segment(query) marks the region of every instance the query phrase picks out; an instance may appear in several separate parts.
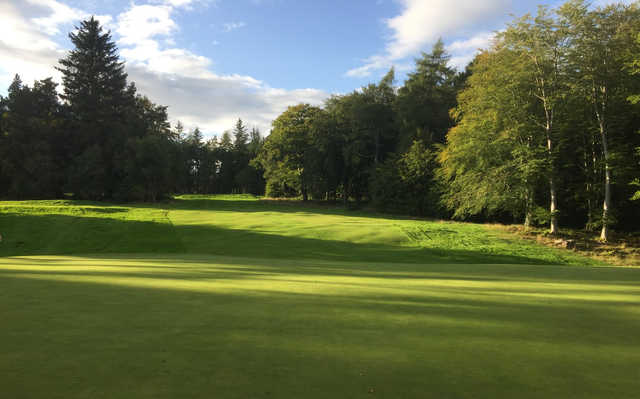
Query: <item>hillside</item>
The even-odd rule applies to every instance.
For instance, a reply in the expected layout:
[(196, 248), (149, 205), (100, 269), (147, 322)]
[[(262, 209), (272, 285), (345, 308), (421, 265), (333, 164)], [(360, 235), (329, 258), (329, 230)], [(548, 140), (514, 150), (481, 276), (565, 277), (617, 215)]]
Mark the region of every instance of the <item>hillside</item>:
[(547, 248), (482, 225), (391, 217), (387, 215), (348, 211), (325, 206), (308, 206), (275, 201), (259, 201), (254, 196), (181, 196), (166, 204), (112, 205), (73, 201), (29, 201), (0, 203), (0, 217), (4, 241), (0, 247), (0, 256), (44, 254), (147, 253), (182, 253), (284, 259), (305, 259), (418, 263), (497, 263), (585, 265), (596, 262), (567, 251)]

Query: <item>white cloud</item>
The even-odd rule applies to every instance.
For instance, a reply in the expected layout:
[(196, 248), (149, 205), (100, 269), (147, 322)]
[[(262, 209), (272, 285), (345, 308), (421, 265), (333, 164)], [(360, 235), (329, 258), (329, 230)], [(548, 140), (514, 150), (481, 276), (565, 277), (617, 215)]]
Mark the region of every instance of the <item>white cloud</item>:
[(125, 45), (134, 45), (159, 35), (168, 36), (178, 29), (177, 25), (171, 18), (172, 7), (161, 5), (133, 5), (129, 10), (119, 15), (116, 31), (121, 37), (119, 42)]
[(67, 23), (82, 18), (85, 14), (81, 11), (70, 7), (64, 4), (51, 0), (27, 0), (30, 4), (50, 9), (51, 13), (44, 17), (32, 18), (32, 22), (36, 24), (43, 32), (49, 35), (60, 34), (59, 25)]
[(192, 0), (163, 0), (159, 2), (165, 4), (175, 7), (181, 7), (190, 5), (194, 1)]
[[(139, 92), (149, 96), (152, 101), (169, 106), (169, 114), (174, 122), (179, 120), (188, 128), (198, 126), (205, 132), (218, 134), (231, 127), (239, 117), (261, 129), (265, 134), (269, 130), (271, 121), (289, 106), (301, 102), (306, 102), (318, 105), (329, 95), (325, 92), (313, 89), (289, 90), (276, 89), (250, 76), (236, 75), (219, 75), (212, 71), (213, 60), (185, 49), (173, 47), (162, 47), (160, 37), (166, 46), (175, 46), (171, 35), (179, 29), (172, 17), (173, 7), (165, 5), (133, 6), (119, 16), (116, 33), (120, 35), (121, 54), (127, 63), (127, 71), (131, 80), (136, 82)], [(244, 22), (235, 22), (223, 25), (226, 32), (246, 26)]]
[(150, 3), (167, 5), (176, 8), (185, 8), (189, 10), (191, 9), (195, 3), (207, 4), (211, 3), (215, 4), (218, 0), (150, 0)]
[(223, 30), (226, 32), (228, 32), (239, 29), (246, 26), (246, 23), (244, 22), (230, 22), (232, 23), (227, 23), (223, 24)]
[[(234, 74), (226, 75), (217, 74), (212, 70), (213, 60), (183, 48), (176, 47), (174, 35), (180, 28), (171, 16), (179, 8), (204, 1), (168, 0), (151, 4), (139, 5), (131, 4), (129, 8), (115, 18), (108, 15), (95, 17), (112, 30), (120, 48), (120, 53), (125, 61), (130, 80), (135, 82), (141, 94), (145, 94), (156, 103), (169, 106), (169, 115), (173, 122), (180, 120), (189, 128), (198, 126), (205, 132), (218, 134), (227, 129), (232, 128), (238, 117), (260, 128), (263, 133), (268, 133), (272, 120), (285, 110), (287, 106), (302, 102), (318, 105), (329, 95), (325, 92), (313, 89), (287, 90), (272, 88), (266, 83), (252, 77)], [(16, 71), (26, 83), (52, 76), (60, 83), (60, 73), (53, 68), (67, 52), (54, 39), (64, 35), (63, 28), (69, 28), (90, 15), (83, 11), (67, 7), (55, 0), (24, 0), (34, 7), (25, 7), (0, 0), (0, 90), (6, 90)]]
[(496, 34), (492, 32), (481, 32), (468, 39), (455, 41), (446, 47), (447, 51), (451, 54), (450, 64), (459, 69), (462, 69), (471, 62), (480, 49), (488, 49), (490, 46)]
[(0, 1), (0, 60), (0, 84), (3, 90), (7, 87), (16, 73), (20, 73), (22, 80), (26, 82), (51, 76), (59, 77), (59, 73), (53, 67), (64, 53), (50, 36), (57, 31), (59, 25), (70, 22), (76, 16), (76, 11), (70, 11), (56, 1), (30, 0), (26, 11), (21, 9), (15, 4)]
[(272, 88), (265, 84), (250, 77), (235, 75), (196, 77), (180, 76), (156, 72), (145, 67), (131, 66), (128, 70), (129, 76), (136, 84), (140, 92), (148, 95), (154, 101), (169, 106), (169, 113), (173, 121), (180, 120), (188, 129), (198, 126), (205, 132), (219, 134), (228, 129), (232, 128), (236, 120), (240, 118), (257, 127), (264, 133), (268, 133), (271, 121), (289, 106), (302, 102), (320, 105), (329, 95), (322, 91), (313, 89), (285, 90)]
[(388, 68), (397, 61), (413, 56), (426, 49), (428, 45), (433, 44), (439, 37), (454, 36), (474, 33), (468, 31), (468, 27), (496, 16), (504, 14), (512, 0), (399, 0), (403, 6), (403, 10), (401, 14), (385, 21), (386, 26), (390, 29), (391, 34), (383, 53), (372, 56), (365, 60), (365, 65), (349, 70), (346, 74), (347, 76), (358, 77), (368, 76), (374, 71)]
[(605, 6), (613, 4), (617, 4), (621, 3), (629, 5), (635, 2), (637, 2), (637, 0), (595, 0), (592, 5), (595, 7), (601, 6)]

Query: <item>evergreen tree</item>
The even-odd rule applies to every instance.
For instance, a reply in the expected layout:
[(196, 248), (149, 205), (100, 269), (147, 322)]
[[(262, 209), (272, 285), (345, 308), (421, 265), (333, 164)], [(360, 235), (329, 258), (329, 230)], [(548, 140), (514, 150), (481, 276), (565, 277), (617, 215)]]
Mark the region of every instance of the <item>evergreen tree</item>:
[(219, 146), (222, 150), (227, 151), (232, 151), (234, 147), (233, 139), (231, 137), (231, 133), (228, 131), (224, 131), (222, 136), (220, 140)]
[(420, 140), (426, 143), (444, 143), (446, 132), (454, 124), (449, 115), (449, 110), (456, 106), (456, 93), (461, 88), (462, 82), (459, 75), (454, 68), (449, 65), (450, 57), (444, 47), (443, 41), (439, 38), (430, 53), (422, 53), (422, 57), (416, 60), (416, 71), (409, 74), (404, 86), (400, 88), (396, 107), (402, 131), (401, 150), (408, 148), (414, 140)]
[(55, 84), (51, 78), (35, 82), (32, 88), (23, 84), (20, 78), (17, 74), (9, 88), (7, 98), (2, 101), (3, 109), (0, 135), (2, 142), (0, 148), (0, 171), (5, 176), (0, 178), (4, 183), (0, 190), (0, 195), (6, 195), (15, 198), (60, 198), (62, 194), (64, 159), (60, 158), (63, 154), (61, 148), (61, 111)]
[(57, 68), (62, 74), (64, 93), (62, 97), (70, 106), (74, 118), (87, 123), (95, 127), (98, 123), (109, 123), (112, 118), (122, 115), (121, 110), (128, 104), (125, 100), (125, 91), (127, 84), (127, 75), (124, 71), (124, 63), (120, 61), (115, 44), (109, 32), (104, 32), (96, 19), (92, 17), (82, 22), (75, 33), (70, 33), (69, 37), (75, 48), (69, 52), (67, 56), (59, 61), (62, 66)]
[(237, 152), (243, 152), (247, 151), (247, 144), (249, 139), (249, 135), (246, 127), (241, 119), (238, 119), (233, 131), (234, 141), (234, 147)]
[(96, 199), (112, 197), (123, 177), (118, 174), (117, 157), (124, 153), (126, 140), (127, 110), (134, 105), (135, 86), (127, 86), (127, 76), (124, 70), (124, 65), (119, 59), (116, 46), (109, 32), (104, 32), (98, 21), (93, 17), (81, 23), (76, 32), (68, 34), (75, 48), (60, 62), (64, 91), (62, 97), (70, 107), (71, 127), (75, 137), (75, 146), (72, 150), (75, 160), (91, 159), (91, 165), (72, 165), (70, 172), (70, 188), (78, 196)]

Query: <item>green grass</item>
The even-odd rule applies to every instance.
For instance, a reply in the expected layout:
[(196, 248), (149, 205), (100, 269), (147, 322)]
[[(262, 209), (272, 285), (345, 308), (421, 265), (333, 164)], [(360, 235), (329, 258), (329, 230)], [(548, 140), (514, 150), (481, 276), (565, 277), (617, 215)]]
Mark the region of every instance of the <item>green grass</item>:
[(59, 201), (0, 202), (0, 226), (4, 241), (0, 246), (0, 256), (48, 254), (145, 253), (191, 253), (277, 259), (315, 259), (341, 261), (363, 261), (421, 263), (503, 263), (587, 265), (597, 262), (570, 252), (547, 248), (528, 241), (506, 236), (504, 232), (493, 230), (483, 225), (407, 219), (361, 212), (348, 211), (337, 208), (258, 201), (252, 196), (182, 196), (168, 204), (131, 206)]
[(0, 329), (0, 385), (3, 397), (20, 398), (479, 398), (632, 398), (640, 391), (640, 269), (598, 266), (591, 260), (510, 237), (483, 225), (435, 222), (344, 211), (335, 208), (262, 202), (248, 197), (189, 197), (168, 204), (127, 206), (57, 201), (0, 202)]

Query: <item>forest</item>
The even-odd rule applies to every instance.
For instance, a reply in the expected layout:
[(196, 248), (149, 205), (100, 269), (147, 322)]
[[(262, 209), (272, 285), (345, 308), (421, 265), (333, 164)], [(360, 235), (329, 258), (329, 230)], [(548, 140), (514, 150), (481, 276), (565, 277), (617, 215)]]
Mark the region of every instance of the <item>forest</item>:
[(158, 201), (176, 194), (248, 193), (273, 197), (297, 197), (307, 200), (341, 202), (350, 207), (370, 206), (382, 211), (427, 217), (547, 225), (553, 235), (566, 226), (597, 232), (605, 242), (613, 229), (623, 231), (637, 230), (640, 217), (640, 8), (635, 4), (592, 8), (583, 0), (572, 0), (555, 9), (540, 7), (537, 14), (512, 19), (462, 72), (453, 67), (442, 39), (415, 61), (415, 68), (398, 87), (393, 68), (379, 81), (343, 95), (333, 95), (321, 106), (293, 104), (274, 120), (266, 139), (256, 128), (250, 130), (242, 120), (221, 135), (205, 140), (199, 128), (186, 132), (181, 123), (170, 124), (167, 108), (138, 93), (135, 84), (129, 81), (113, 38), (94, 18), (85, 21), (69, 36), (74, 47), (57, 65), (63, 77), (61, 88), (50, 78), (27, 84), (17, 75), (0, 102), (0, 199), (66, 198), (112, 201)]

